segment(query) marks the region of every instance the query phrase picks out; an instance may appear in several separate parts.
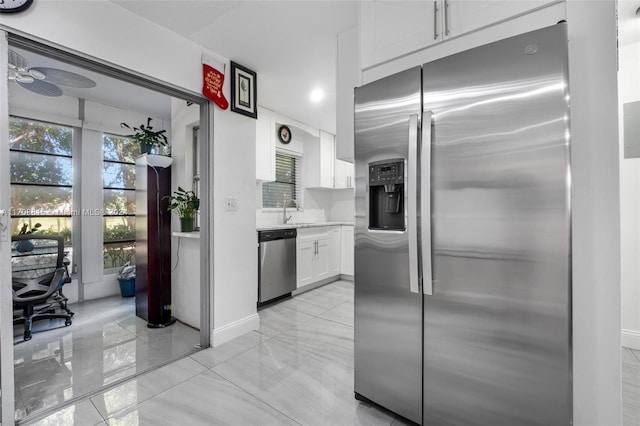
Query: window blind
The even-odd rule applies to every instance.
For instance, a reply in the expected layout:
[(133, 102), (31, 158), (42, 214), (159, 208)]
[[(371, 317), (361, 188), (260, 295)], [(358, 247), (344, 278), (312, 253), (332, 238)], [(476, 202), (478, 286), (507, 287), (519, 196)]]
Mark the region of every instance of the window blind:
[(299, 157), (284, 154), (276, 153), (276, 162), (275, 166), (276, 172), (276, 180), (273, 182), (265, 182), (262, 186), (262, 202), (263, 208), (283, 208), (286, 202), (288, 207), (294, 207), (293, 200), (298, 208), (302, 208), (301, 160)]

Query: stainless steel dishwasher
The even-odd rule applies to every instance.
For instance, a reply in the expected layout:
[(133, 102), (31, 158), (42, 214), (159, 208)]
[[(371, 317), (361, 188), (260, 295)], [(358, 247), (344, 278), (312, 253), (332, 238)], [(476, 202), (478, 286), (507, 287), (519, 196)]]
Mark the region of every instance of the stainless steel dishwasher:
[(296, 239), (297, 233), (296, 229), (281, 229), (275, 230), (258, 231), (258, 238), (259, 245), (258, 252), (258, 303), (259, 305), (272, 300), (286, 295), (290, 295), (292, 291), (296, 289)]

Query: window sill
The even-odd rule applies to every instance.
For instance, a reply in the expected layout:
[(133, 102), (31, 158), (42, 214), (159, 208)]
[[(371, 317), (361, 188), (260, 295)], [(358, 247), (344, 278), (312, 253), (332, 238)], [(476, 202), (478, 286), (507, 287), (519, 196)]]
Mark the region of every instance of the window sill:
[(200, 237), (200, 233), (199, 231), (196, 231), (192, 232), (172, 232), (173, 237), (178, 237), (194, 239), (199, 239)]

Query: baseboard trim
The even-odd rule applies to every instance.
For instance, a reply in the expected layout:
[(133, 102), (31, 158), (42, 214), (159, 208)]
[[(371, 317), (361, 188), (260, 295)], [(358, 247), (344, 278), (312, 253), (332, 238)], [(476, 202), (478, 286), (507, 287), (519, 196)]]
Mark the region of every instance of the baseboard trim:
[(353, 275), (345, 274), (340, 274), (340, 280), (353, 281), (354, 281), (354, 277)]
[(640, 332), (632, 330), (627, 330), (623, 329), (621, 333), (621, 338), (622, 346), (631, 349), (640, 350)]
[(235, 338), (254, 330), (258, 330), (260, 323), (259, 315), (256, 313), (213, 330), (211, 338), (211, 344), (215, 347), (234, 339)]
[(340, 279), (340, 275), (334, 275), (336, 276), (329, 277), (319, 281), (306, 285), (295, 290), (291, 293), (293, 297), (294, 296), (303, 293), (307, 291), (312, 290), (332, 282), (334, 282)]

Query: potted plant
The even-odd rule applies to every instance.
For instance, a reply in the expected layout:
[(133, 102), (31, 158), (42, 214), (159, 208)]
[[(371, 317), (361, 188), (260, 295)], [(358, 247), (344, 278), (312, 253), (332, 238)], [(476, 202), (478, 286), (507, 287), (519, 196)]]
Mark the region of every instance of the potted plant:
[(168, 210), (176, 210), (180, 218), (181, 230), (183, 232), (192, 232), (194, 229), (196, 214), (199, 208), (200, 200), (193, 191), (185, 191), (182, 187), (178, 187), (174, 194), (169, 196), (163, 197), (169, 200), (170, 205), (169, 205)]
[(133, 127), (124, 122), (119, 125), (134, 132), (129, 135), (124, 136), (138, 142), (140, 146), (140, 154), (153, 153), (153, 148), (155, 147), (159, 148), (168, 146), (168, 141), (165, 134), (166, 130), (153, 131), (153, 126), (150, 125), (152, 118), (148, 117), (146, 125), (142, 124), (137, 127)]
[[(23, 253), (27, 253), (34, 250), (34, 243), (30, 240), (21, 240), (16, 246), (16, 251)], [(31, 229), (28, 223), (24, 222), (18, 234), (19, 235), (26, 235), (34, 233), (42, 226), (41, 223), (36, 223)]]

